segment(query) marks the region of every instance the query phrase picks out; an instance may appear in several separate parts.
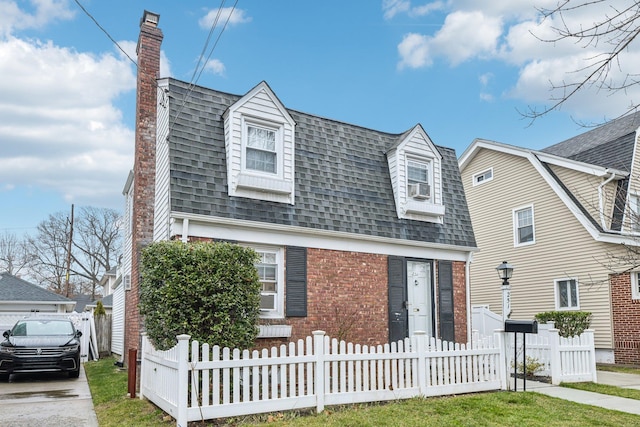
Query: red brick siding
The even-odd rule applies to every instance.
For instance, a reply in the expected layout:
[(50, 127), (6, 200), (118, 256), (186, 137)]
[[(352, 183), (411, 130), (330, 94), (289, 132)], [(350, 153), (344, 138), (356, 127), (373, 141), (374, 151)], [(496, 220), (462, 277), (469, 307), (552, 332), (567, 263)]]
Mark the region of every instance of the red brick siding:
[(610, 275), (610, 283), (612, 306), (612, 312), (614, 343), (615, 362), (619, 364), (640, 365), (640, 300), (633, 300), (631, 290), (630, 273)]
[(125, 292), (125, 362), (127, 362), (129, 349), (140, 349), (140, 332), (143, 326), (141, 317), (138, 310), (139, 294), (139, 261), (142, 248), (152, 242), (153, 236), (155, 177), (156, 112), (157, 107), (156, 90), (156, 80), (159, 74), (160, 58), (160, 48), (163, 36), (161, 30), (153, 26), (143, 23), (140, 30), (138, 49), (138, 60), (135, 147), (132, 225), (132, 249), (131, 290)]
[(382, 344), (388, 342), (387, 275), (387, 257), (382, 255), (308, 248), (307, 253), (307, 298), (308, 316), (303, 318), (288, 318), (286, 322), (292, 326), (292, 341), (311, 335), (313, 330), (324, 330), (329, 336), (361, 344)]
[(467, 330), (467, 311), (466, 272), (465, 268), (466, 262), (457, 261), (452, 264), (453, 270), (453, 287), (454, 317), (455, 341), (459, 343), (465, 343), (468, 341)]

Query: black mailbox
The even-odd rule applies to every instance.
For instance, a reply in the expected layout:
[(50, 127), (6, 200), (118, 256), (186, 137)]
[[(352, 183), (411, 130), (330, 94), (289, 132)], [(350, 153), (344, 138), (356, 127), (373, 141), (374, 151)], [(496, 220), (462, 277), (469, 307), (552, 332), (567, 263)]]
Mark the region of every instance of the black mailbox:
[(531, 321), (523, 320), (511, 320), (507, 319), (504, 326), (505, 328), (505, 332), (512, 332), (529, 333), (538, 334), (538, 324), (536, 320)]

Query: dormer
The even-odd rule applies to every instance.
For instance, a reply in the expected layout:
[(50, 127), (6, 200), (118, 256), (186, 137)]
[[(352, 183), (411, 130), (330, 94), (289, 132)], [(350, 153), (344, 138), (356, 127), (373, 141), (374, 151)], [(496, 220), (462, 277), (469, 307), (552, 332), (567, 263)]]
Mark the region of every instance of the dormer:
[(387, 153), (387, 157), (392, 184), (398, 218), (430, 222), (442, 223), (445, 212), (442, 194), (442, 175), (441, 171), (442, 157), (420, 124), (400, 136), (397, 142)]
[(294, 204), (294, 194), (295, 122), (265, 81), (261, 82), (244, 96), (228, 108), (224, 115), (224, 124), (229, 196), (233, 196), (284, 203)]

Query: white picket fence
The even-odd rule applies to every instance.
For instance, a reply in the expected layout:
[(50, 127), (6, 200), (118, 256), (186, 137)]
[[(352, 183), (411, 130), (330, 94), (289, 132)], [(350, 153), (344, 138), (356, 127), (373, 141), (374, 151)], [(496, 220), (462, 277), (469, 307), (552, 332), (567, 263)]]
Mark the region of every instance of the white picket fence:
[[(580, 336), (565, 338), (559, 336), (559, 330), (554, 328), (541, 328), (545, 325), (539, 325), (539, 334), (526, 334), (526, 358), (544, 365), (536, 375), (551, 377), (552, 384), (559, 384), (563, 382), (597, 382), (595, 353), (594, 330), (586, 329)], [(524, 357), (522, 336), (518, 336), (517, 363), (522, 363)], [(510, 348), (506, 351), (510, 361), (509, 366), (513, 371), (513, 333), (511, 338), (506, 340)]]
[(501, 352), (500, 335), (474, 343), (473, 348), (428, 338), (422, 333), (395, 343), (376, 346), (356, 345), (328, 338), (323, 331), (315, 331), (313, 337), (269, 350), (253, 351), (213, 347), (193, 341), (189, 347), (189, 335), (180, 335), (176, 346), (168, 351), (156, 351), (146, 337), (143, 337), (140, 397), (146, 397), (177, 420), (177, 426), (186, 426), (187, 422), (248, 414), (315, 407), (319, 412), (329, 405), (402, 399), (418, 396), (433, 396), (494, 390), (506, 388), (505, 355)]

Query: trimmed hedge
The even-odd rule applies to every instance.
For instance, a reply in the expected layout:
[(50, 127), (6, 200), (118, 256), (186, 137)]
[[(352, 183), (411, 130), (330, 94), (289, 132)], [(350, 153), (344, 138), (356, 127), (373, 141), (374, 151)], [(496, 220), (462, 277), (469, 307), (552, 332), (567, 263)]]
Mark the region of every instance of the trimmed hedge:
[(559, 331), (559, 335), (563, 337), (571, 337), (581, 335), (584, 330), (589, 328), (591, 320), (592, 314), (591, 312), (579, 311), (550, 311), (536, 314), (535, 319), (542, 323), (546, 323), (550, 321), (554, 321), (554, 325)]
[(251, 348), (257, 336), (261, 286), (255, 266), (257, 255), (253, 249), (227, 243), (166, 241), (151, 244), (142, 251), (140, 294), (139, 306), (149, 338), (158, 349), (167, 350), (176, 344), (176, 335), (187, 334), (199, 342), (233, 348)]

